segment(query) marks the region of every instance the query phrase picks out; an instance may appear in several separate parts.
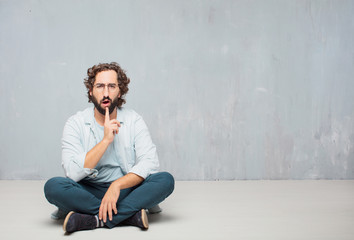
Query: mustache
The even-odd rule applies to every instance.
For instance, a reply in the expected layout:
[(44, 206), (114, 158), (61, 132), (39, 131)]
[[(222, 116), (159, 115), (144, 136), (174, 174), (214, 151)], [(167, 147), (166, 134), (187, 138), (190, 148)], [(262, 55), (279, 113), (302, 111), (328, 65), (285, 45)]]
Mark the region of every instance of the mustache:
[(108, 97), (102, 97), (104, 98), (100, 101), (102, 104), (103, 101), (108, 100), (112, 103), (112, 99), (111, 99), (107, 96)]

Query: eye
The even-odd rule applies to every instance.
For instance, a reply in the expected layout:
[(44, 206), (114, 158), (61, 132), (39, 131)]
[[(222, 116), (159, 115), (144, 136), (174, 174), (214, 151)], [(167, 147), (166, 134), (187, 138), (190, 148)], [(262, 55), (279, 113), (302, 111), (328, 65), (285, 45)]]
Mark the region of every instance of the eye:
[(115, 85), (117, 84), (108, 84), (108, 86), (110, 89), (115, 90), (117, 86)]
[(104, 88), (105, 85), (103, 84), (96, 84), (96, 88), (100, 89)]

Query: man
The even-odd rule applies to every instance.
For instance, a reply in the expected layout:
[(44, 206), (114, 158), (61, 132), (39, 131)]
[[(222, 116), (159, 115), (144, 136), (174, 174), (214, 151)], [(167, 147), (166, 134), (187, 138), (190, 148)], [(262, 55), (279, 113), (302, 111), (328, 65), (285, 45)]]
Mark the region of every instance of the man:
[(52, 217), (59, 219), (62, 214), (66, 215), (63, 226), (64, 230), (69, 233), (82, 230), (88, 230), (105, 226), (111, 229), (119, 224), (138, 226), (142, 229), (148, 229), (148, 219), (145, 210), (159, 209), (158, 204), (171, 194), (174, 188), (174, 180), (171, 174), (164, 172), (158, 172), (159, 164), (155, 146), (152, 141), (146, 125), (142, 118), (136, 112), (121, 107), (125, 102), (124, 96), (128, 91), (128, 85), (130, 80), (118, 64), (113, 62), (95, 65), (87, 71), (88, 76), (84, 82), (88, 92), (89, 102), (93, 102), (94, 106), (86, 109), (69, 118), (64, 128), (62, 140), (62, 164), (67, 178), (57, 177), (48, 180), (43, 188), (48, 201), (58, 207), (58, 213)]

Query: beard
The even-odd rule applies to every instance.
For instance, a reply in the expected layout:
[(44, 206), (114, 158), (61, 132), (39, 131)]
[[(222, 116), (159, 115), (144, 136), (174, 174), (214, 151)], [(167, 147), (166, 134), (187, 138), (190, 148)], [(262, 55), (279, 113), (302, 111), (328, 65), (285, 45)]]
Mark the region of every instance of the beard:
[(119, 98), (118, 96), (115, 98), (113, 100), (108, 97), (103, 97), (103, 99), (99, 103), (97, 99), (93, 94), (92, 97), (92, 101), (95, 107), (98, 111), (100, 113), (103, 115), (105, 115), (106, 111), (106, 109), (101, 107), (100, 103), (101, 104), (104, 100), (109, 100), (111, 104), (110, 103), (109, 110), (109, 114), (111, 114), (114, 110), (117, 107)]

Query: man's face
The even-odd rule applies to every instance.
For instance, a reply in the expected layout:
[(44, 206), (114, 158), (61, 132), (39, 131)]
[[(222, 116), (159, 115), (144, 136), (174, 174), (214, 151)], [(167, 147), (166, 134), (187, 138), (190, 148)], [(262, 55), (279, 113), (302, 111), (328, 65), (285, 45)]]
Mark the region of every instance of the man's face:
[(112, 113), (117, 106), (119, 97), (120, 97), (120, 93), (118, 85), (117, 74), (114, 70), (109, 70), (105, 71), (99, 72), (96, 76), (93, 88), (90, 92), (90, 94), (92, 97), (92, 101), (96, 109), (103, 115), (105, 115), (106, 107), (110, 108), (109, 109), (109, 113)]

